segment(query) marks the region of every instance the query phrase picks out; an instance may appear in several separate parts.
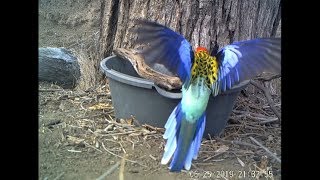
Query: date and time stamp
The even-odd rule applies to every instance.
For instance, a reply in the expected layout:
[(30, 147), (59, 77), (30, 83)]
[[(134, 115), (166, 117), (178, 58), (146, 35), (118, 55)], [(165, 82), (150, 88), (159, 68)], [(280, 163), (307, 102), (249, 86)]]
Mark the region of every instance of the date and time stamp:
[(224, 170), (218, 171), (220, 170), (214, 171), (201, 171), (194, 170), (196, 171), (190, 171), (189, 174), (192, 179), (256, 179), (260, 178), (273, 179), (273, 174), (271, 170), (267, 171), (249, 170)]

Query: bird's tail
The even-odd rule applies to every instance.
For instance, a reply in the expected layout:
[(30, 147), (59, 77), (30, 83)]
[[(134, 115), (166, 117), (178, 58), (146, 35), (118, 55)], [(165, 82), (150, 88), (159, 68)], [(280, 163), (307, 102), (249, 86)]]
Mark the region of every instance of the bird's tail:
[(185, 118), (185, 114), (181, 108), (181, 104), (180, 102), (173, 111), (169, 117), (167, 122), (165, 126), (166, 130), (163, 136), (167, 141), (164, 151), (163, 157), (160, 164), (167, 164), (173, 155), (173, 158), (169, 167), (171, 171), (180, 171), (183, 167), (187, 170), (189, 170), (191, 166), (192, 159), (196, 159), (198, 155), (198, 152), (200, 148), (201, 142), (205, 127), (206, 116), (204, 112), (202, 116), (198, 120), (194, 122), (187, 121)]

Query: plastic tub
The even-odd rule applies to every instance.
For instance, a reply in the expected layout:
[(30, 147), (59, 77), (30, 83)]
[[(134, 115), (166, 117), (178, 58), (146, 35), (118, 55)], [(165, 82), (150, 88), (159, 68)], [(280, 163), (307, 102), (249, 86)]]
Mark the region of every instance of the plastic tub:
[[(115, 116), (118, 118), (129, 118), (133, 115), (141, 124), (145, 123), (157, 127), (164, 127), (165, 124), (170, 114), (179, 102), (182, 96), (181, 91), (171, 92), (173, 91), (167, 91), (159, 87), (149, 80), (140, 77), (128, 61), (116, 56), (110, 56), (101, 61), (100, 65), (106, 76), (108, 77), (111, 94), (112, 102), (115, 112)], [(242, 89), (247, 86), (248, 81), (241, 83), (230, 90), (215, 97), (210, 97), (207, 109), (207, 115), (205, 135), (210, 134), (215, 136), (220, 134), (224, 128), (235, 103), (237, 96)]]

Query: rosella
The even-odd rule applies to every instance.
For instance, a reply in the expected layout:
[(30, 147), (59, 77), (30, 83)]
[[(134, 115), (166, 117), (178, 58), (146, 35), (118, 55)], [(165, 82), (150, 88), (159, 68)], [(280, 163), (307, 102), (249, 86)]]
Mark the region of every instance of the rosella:
[(162, 138), (167, 139), (161, 164), (167, 164), (171, 158), (170, 171), (180, 171), (183, 167), (187, 170), (191, 168), (192, 159), (197, 159), (206, 123), (206, 109), (210, 95), (214, 96), (231, 88), (235, 85), (245, 80), (248, 80), (264, 72), (280, 73), (281, 69), (281, 38), (260, 38), (236, 42), (224, 47), (215, 54), (210, 54), (206, 48), (202, 47), (197, 47), (194, 52), (191, 45), (184, 37), (165, 26), (157, 23), (146, 20), (136, 20), (137, 27), (134, 29), (137, 36), (136, 44), (145, 44), (144, 50), (140, 52), (145, 58), (145, 62), (152, 67), (157, 64), (163, 65), (171, 72), (179, 77), (183, 83), (182, 88), (182, 99), (172, 112), (165, 125), (165, 132)]

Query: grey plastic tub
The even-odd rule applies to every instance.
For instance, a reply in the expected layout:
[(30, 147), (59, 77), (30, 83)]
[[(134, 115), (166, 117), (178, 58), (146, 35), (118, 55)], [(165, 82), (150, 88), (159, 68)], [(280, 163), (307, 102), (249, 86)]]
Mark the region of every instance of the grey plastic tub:
[[(115, 112), (115, 116), (118, 118), (130, 118), (132, 114), (141, 124), (145, 123), (157, 127), (164, 127), (165, 124), (170, 114), (181, 99), (181, 91), (171, 92), (165, 90), (159, 87), (149, 80), (140, 77), (133, 68), (130, 62), (119, 57), (115, 56), (110, 56), (101, 61), (100, 65), (109, 80), (112, 102)], [(247, 82), (243, 82), (226, 92), (215, 97), (210, 97), (207, 109), (207, 116), (205, 134), (219, 135), (224, 128), (227, 122), (239, 92), (249, 83)]]

